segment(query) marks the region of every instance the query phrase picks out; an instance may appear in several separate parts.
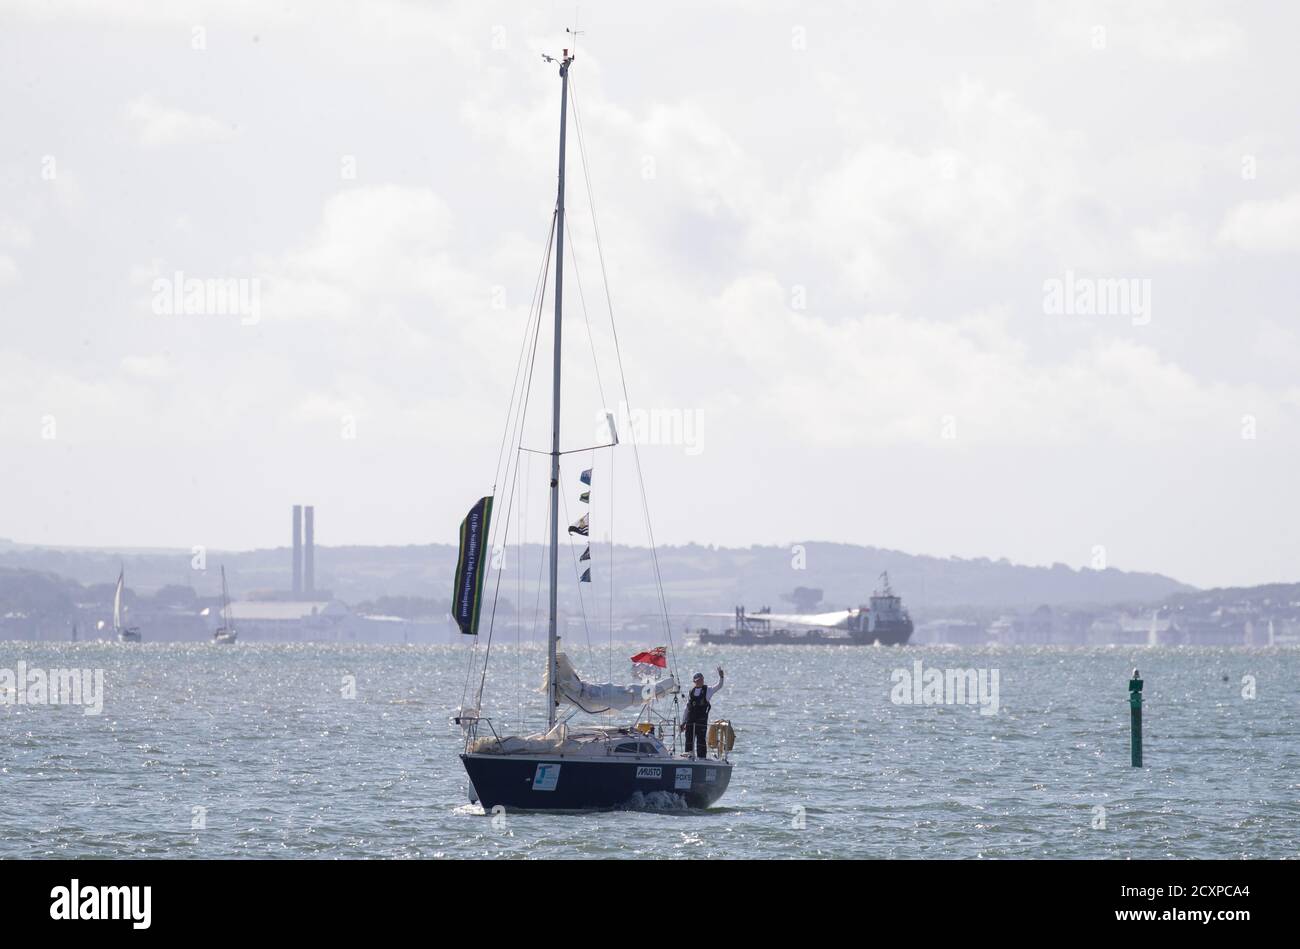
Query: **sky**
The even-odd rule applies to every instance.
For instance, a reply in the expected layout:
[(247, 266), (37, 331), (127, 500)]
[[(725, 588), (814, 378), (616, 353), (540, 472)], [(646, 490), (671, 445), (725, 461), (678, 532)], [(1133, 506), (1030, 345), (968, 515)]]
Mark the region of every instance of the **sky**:
[[(239, 549), (287, 544), (292, 503), (315, 504), (320, 545), (451, 542), (468, 507), (492, 486), (555, 198), (560, 79), (542, 55), (578, 43), (572, 78), (564, 334), (564, 448), (584, 449), (603, 440), (603, 412), (614, 412), (621, 448), (565, 456), (566, 520), (577, 518), (577, 470), (593, 466), (592, 535), (634, 544), (645, 540), (630, 440), (638, 445), (656, 540), (737, 546), (837, 540), (926, 554), (1155, 571), (1201, 586), (1300, 580), (1295, 472), (1300, 464), (1300, 130), (1293, 5), (1075, 2), (689, 3), (673, 4), (36, 2), (0, 0), (0, 537), (32, 544)], [(545, 458), (523, 454), (518, 491), (497, 494), (537, 540), (546, 486)], [(550, 313), (546, 313), (523, 447), (548, 448)], [(224, 281), (236, 295), (184, 300), (186, 281)], [(622, 394), (609, 302), (628, 388)]]

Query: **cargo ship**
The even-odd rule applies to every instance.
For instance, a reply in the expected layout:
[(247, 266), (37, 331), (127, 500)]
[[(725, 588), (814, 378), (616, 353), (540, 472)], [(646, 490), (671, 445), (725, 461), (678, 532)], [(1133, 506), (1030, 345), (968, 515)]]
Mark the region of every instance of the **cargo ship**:
[(899, 596), (892, 591), (887, 573), (881, 573), (879, 588), (869, 598), (869, 604), (853, 609), (817, 614), (773, 614), (768, 607), (754, 613), (747, 612), (744, 607), (736, 607), (733, 626), (719, 633), (697, 629), (697, 641), (702, 644), (753, 645), (901, 645), (907, 643), (913, 631), (913, 623)]

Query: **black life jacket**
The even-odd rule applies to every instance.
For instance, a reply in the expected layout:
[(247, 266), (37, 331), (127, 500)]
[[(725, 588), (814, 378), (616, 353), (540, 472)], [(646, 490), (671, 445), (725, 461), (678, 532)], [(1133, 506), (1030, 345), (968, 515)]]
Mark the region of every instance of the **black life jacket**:
[(692, 687), (689, 692), (686, 713), (687, 722), (702, 722), (707, 720), (711, 707), (707, 697), (707, 686)]

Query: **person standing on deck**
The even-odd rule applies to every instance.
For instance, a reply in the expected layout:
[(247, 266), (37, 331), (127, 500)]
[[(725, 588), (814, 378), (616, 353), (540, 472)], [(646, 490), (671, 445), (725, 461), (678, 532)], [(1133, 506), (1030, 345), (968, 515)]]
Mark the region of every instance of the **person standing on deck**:
[(699, 758), (706, 758), (706, 741), (708, 718), (711, 707), (711, 698), (719, 692), (724, 684), (725, 675), (722, 667), (717, 667), (719, 680), (716, 686), (706, 687), (703, 673), (698, 672), (693, 675), (693, 687), (688, 691), (685, 718), (680, 728), (685, 734), (685, 749), (688, 756)]

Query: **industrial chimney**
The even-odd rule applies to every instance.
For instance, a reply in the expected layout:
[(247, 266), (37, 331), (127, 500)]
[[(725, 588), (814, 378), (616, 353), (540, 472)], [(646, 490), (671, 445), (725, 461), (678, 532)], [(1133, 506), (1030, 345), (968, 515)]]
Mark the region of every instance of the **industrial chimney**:
[(302, 505), (293, 505), (293, 526), (292, 530), (293, 544), (293, 568), (292, 589), (295, 599), (300, 598), (302, 591), (303, 568), (302, 547)]
[(303, 582), (305, 594), (310, 598), (315, 591), (314, 582), (314, 506), (305, 506), (305, 537), (304, 578)]

